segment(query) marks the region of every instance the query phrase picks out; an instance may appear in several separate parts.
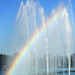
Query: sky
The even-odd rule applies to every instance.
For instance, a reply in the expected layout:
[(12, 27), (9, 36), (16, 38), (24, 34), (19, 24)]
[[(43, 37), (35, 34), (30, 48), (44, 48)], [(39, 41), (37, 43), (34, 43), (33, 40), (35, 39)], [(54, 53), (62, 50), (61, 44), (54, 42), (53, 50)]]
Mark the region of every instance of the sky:
[[(14, 42), (13, 38), (13, 34), (15, 31), (14, 32), (15, 28), (16, 17), (18, 12), (21, 2), (22, 1), (25, 3), (26, 3), (26, 0), (5, 0), (0, 0), (0, 53), (6, 54), (10, 54), (12, 52), (10, 51), (17, 48), (13, 48), (11, 47), (12, 45), (13, 40)], [(45, 15), (49, 16), (53, 8), (55, 8), (60, 4), (67, 4), (68, 0), (33, 0), (40, 3), (40, 5), (44, 10)], [(75, 19), (75, 13), (74, 15), (75, 9), (75, 0), (71, 0), (73, 12), (73, 16)]]

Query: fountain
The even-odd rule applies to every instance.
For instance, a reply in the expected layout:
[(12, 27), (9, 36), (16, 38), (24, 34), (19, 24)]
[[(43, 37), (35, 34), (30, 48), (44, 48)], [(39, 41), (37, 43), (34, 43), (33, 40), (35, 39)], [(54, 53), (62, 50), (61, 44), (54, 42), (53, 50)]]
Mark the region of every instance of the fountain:
[[(19, 67), (19, 69), (17, 69), (15, 68), (12, 74), (13, 75), (19, 75), (17, 74), (24, 75), (57, 75), (62, 72), (63, 74), (64, 75), (65, 75), (65, 72), (69, 70), (69, 75), (70, 75), (71, 61), (70, 57), (71, 45), (71, 38), (72, 34), (71, 23), (70, 21), (68, 12), (66, 7), (60, 6), (57, 8), (52, 10), (50, 17), (49, 17), (46, 19), (45, 15), (44, 10), (40, 5), (40, 4), (35, 3), (37, 2), (27, 0), (26, 4), (23, 3), (25, 2), (21, 2), (20, 8), (17, 15), (16, 20), (16, 24), (18, 24), (19, 33), (24, 33), (20, 36), (25, 37), (26, 44), (25, 46), (27, 45), (27, 52), (25, 53), (24, 49), (23, 52), (24, 50), (24, 54), (20, 54), (20, 57), (22, 57), (20, 61), (21, 62), (15, 63), (16, 67)], [(19, 29), (22, 28), (22, 30)], [(68, 68), (68, 70), (65, 69)], [(7, 74), (8, 75), (11, 73)], [(23, 48), (25, 49), (26, 49), (26, 48)], [(67, 53), (68, 51), (68, 55)], [(23, 57), (21, 56), (23, 55)]]

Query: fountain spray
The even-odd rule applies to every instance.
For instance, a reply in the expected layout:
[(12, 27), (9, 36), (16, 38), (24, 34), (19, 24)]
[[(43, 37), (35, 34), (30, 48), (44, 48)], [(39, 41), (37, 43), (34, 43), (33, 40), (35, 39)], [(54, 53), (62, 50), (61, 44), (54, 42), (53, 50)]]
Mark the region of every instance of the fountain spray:
[(45, 36), (46, 48), (46, 57), (47, 69), (47, 75), (49, 75), (49, 63), (48, 50), (48, 42), (47, 31), (46, 27), (44, 14), (44, 10), (42, 8), (42, 14), (43, 24), (45, 32)]
[[(38, 30), (36, 22), (36, 13), (35, 8), (35, 4), (34, 2), (33, 9), (33, 10), (34, 22), (35, 33), (39, 31)], [(37, 49), (35, 47), (36, 55), (36, 75), (37, 75)]]

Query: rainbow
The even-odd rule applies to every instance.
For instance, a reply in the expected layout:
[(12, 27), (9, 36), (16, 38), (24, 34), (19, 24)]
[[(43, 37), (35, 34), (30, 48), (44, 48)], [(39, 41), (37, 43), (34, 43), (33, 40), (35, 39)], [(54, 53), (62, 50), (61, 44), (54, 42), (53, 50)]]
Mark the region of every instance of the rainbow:
[[(24, 56), (27, 51), (28, 49), (29, 51), (29, 49), (36, 41), (40, 35), (44, 32), (45, 28), (43, 25), (39, 28), (38, 32), (34, 33), (31, 38), (29, 44), (28, 42), (20, 52), (18, 56), (16, 57), (11, 65), (5, 75), (13, 75), (14, 70), (16, 66)], [(46, 27), (50, 26), (51, 24), (52, 26), (52, 22), (53, 24), (56, 20), (57, 19), (61, 16), (59, 15), (62, 15), (62, 11), (60, 10), (58, 10), (46, 23)]]

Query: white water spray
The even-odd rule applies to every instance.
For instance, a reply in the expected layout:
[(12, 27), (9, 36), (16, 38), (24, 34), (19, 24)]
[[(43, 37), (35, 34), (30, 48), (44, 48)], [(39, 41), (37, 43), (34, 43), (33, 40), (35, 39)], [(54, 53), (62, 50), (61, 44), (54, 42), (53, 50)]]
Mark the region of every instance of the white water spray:
[[(33, 5), (33, 11), (34, 23), (35, 33), (39, 32), (38, 31), (37, 25), (36, 22), (36, 15), (35, 6), (35, 2)], [(37, 57), (37, 47), (35, 47), (36, 55), (36, 75), (37, 75), (37, 70), (38, 72), (37, 68), (38, 66)], [(37, 43), (37, 45), (38, 45), (38, 44)]]
[(44, 10), (42, 8), (42, 14), (43, 24), (45, 32), (45, 36), (46, 48), (46, 58), (47, 70), (47, 75), (49, 75), (49, 64), (48, 51), (48, 40), (46, 27), (45, 19), (44, 14)]
[(71, 38), (72, 34), (71, 36), (72, 31), (69, 20), (69, 17), (67, 12), (65, 8), (63, 12), (65, 19), (65, 30), (67, 41), (67, 45), (68, 55), (68, 59), (69, 67), (68, 65), (69, 69), (69, 75), (70, 75), (71, 62), (71, 58), (70, 60), (71, 56), (70, 58), (71, 45)]
[[(62, 50), (62, 47), (60, 47), (58, 48), (58, 45), (59, 45), (58, 41), (55, 40), (58, 40), (59, 37), (60, 37), (60, 39), (59, 42), (61, 42), (62, 43), (62, 41), (61, 41), (61, 36), (62, 34), (58, 34), (58, 32), (62, 33), (63, 31), (61, 31), (59, 29), (62, 28), (62, 27), (65, 28), (65, 30), (64, 33), (66, 33), (66, 38), (68, 39), (66, 41), (67, 41), (67, 45), (66, 46), (67, 46), (67, 51), (68, 51), (68, 60), (69, 60), (69, 75), (70, 75), (70, 65), (71, 63), (70, 63), (71, 61), (70, 61), (70, 47), (71, 47), (71, 26), (70, 26), (69, 17), (68, 17), (68, 13), (67, 11), (66, 8), (61, 8), (61, 7), (59, 7), (61, 9), (61, 11), (64, 11), (61, 13), (61, 16), (59, 16), (59, 19), (55, 19), (55, 21), (53, 22), (54, 24), (53, 24), (53, 28), (52, 28), (50, 26), (47, 28), (46, 26), (45, 15), (44, 15), (44, 9), (40, 7), (38, 7), (38, 9), (36, 9), (37, 6), (36, 6), (36, 3), (32, 1), (31, 2), (28, 0), (26, 4), (21, 3), (20, 11), (19, 12), (17, 17), (17, 20), (18, 18), (21, 18), (21, 23), (20, 23), (20, 26), (22, 27), (22, 25), (26, 25), (26, 28), (24, 30), (27, 30), (27, 32), (24, 32), (27, 33), (27, 35), (23, 35), (27, 37), (27, 43), (29, 43), (30, 38), (34, 34), (34, 31), (36, 33), (38, 32), (38, 27), (40, 27), (40, 25), (38, 25), (39, 23), (38, 22), (40, 22), (40, 24), (42, 23), (43, 27), (44, 27), (44, 33), (43, 33), (46, 36), (42, 37), (42, 39), (45, 38), (45, 47), (41, 41), (38, 42), (38, 41), (36, 41), (36, 45), (32, 46), (36, 48), (33, 48), (31, 47), (31, 50), (29, 50), (29, 67), (28, 70), (30, 70), (30, 67), (33, 67), (33, 72), (32, 73), (34, 73), (35, 70), (36, 75), (39, 73), (37, 73), (39, 71), (40, 72), (40, 75), (43, 75), (43, 73), (41, 74), (41, 72), (40, 71), (42, 71), (42, 69), (46, 69), (47, 70), (47, 73), (46, 74), (48, 75), (51, 74), (50, 72), (50, 69), (57, 69), (58, 66), (57, 64), (59, 64), (57, 63), (57, 52), (59, 52), (59, 50), (61, 50), (61, 52), (59, 53), (61, 55), (61, 52), (63, 52), (64, 51), (65, 52), (66, 50), (64, 49), (64, 50)], [(44, 63), (46, 64), (46, 67), (43, 67), (43, 68), (40, 66), (38, 67), (38, 62), (37, 59), (41, 58), (42, 60), (41, 60), (43, 62), (43, 66), (45, 66)], [(44, 59), (43, 58), (41, 58), (41, 56), (38, 54), (43, 51), (42, 50), (44, 51), (43, 49), (45, 49), (46, 52), (46, 58)], [(30, 53), (31, 53), (31, 51), (33, 49), (33, 51), (35, 51), (35, 54), (33, 53), (33, 55), (30, 57)], [(38, 13), (40, 16), (38, 16), (39, 19), (38, 19), (38, 22), (37, 22), (37, 11), (40, 11), (40, 13)], [(57, 12), (58, 11), (58, 8), (54, 11), (55, 13), (59, 13)], [(58, 28), (57, 26), (59, 25), (59, 22), (60, 22), (61, 27)], [(57, 70), (56, 70), (56, 72), (52, 71), (53, 72), (52, 74), (55, 73), (57, 74)], [(41, 49), (38, 47), (38, 44), (40, 44)], [(65, 58), (63, 58), (63, 65), (64, 65), (64, 62), (66, 62), (64, 61)], [(45, 61), (45, 59), (46, 59), (46, 63), (44, 62), (43, 61)], [(48, 34), (49, 32), (52, 32), (50, 34)], [(30, 61), (33, 58), (33, 61)], [(44, 48), (41, 47), (43, 45)], [(65, 23), (63, 24), (62, 21)], [(49, 56), (49, 53), (50, 53), (50, 56)], [(28, 65), (25, 66), (27, 67)], [(41, 21), (39, 21), (39, 20), (41, 20)], [(62, 25), (64, 25), (64, 27)], [(53, 31), (55, 31), (54, 33)], [(41, 37), (39, 39), (41, 39)], [(38, 57), (38, 55), (40, 56)], [(42, 57), (44, 57), (43, 55)], [(34, 59), (33, 57), (35, 57)], [(61, 61), (61, 59), (59, 61)], [(49, 62), (49, 60), (51, 61)], [(41, 65), (41, 63), (39, 63)], [(32, 64), (31, 66), (30, 64)], [(57, 36), (60, 35), (60, 36)], [(37, 47), (38, 47), (38, 50)], [(55, 52), (55, 53), (52, 52)], [(52, 53), (52, 56), (51, 53)], [(36, 10), (38, 10), (36, 11)], [(40, 13), (42, 13), (40, 14)], [(62, 18), (61, 17), (62, 16)], [(42, 18), (40, 19), (40, 18)], [(60, 19), (62, 19), (60, 20)], [(61, 20), (63, 20), (61, 21)], [(48, 29), (48, 28), (50, 28)], [(49, 30), (51, 30), (49, 31)], [(51, 35), (49, 36), (49, 35)], [(60, 49), (58, 50), (58, 49)], [(55, 54), (53, 55), (53, 54)], [(26, 59), (26, 60), (28, 60)], [(40, 60), (39, 61), (40, 62)], [(34, 67), (36, 67), (34, 68)], [(34, 28), (34, 29), (33, 28)], [(48, 32), (48, 33), (47, 32)], [(30, 35), (29, 34), (30, 34)], [(49, 43), (50, 42), (50, 43)], [(50, 47), (49, 47), (50, 46)], [(51, 50), (52, 50), (52, 51)], [(38, 52), (39, 52), (39, 53)], [(55, 56), (56, 55), (56, 56)], [(30, 58), (31, 58), (31, 59)], [(54, 59), (55, 59), (55, 60)], [(43, 61), (42, 60), (43, 60)], [(21, 62), (22, 63), (22, 62)], [(39, 67), (40, 67), (40, 68)], [(64, 69), (64, 68), (63, 68)], [(41, 69), (41, 70), (40, 69)], [(40, 71), (39, 70), (40, 70)]]

